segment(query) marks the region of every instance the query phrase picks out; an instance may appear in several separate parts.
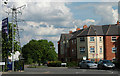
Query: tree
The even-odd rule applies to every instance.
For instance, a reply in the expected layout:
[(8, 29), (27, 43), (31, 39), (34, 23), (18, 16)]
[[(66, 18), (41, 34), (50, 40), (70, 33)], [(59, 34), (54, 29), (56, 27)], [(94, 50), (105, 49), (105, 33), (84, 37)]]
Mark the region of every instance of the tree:
[[(12, 23), (9, 23), (8, 27), (9, 27), (8, 31), (9, 30), (8, 36), (6, 33), (2, 32), (2, 60), (5, 61), (5, 70), (7, 70), (7, 62), (8, 56), (11, 56), (10, 52), (11, 54), (12, 52), (12, 39), (14, 38), (15, 40), (15, 36), (16, 32), (15, 34), (16, 30), (15, 28), (14, 31), (14, 37), (12, 34)], [(20, 51), (19, 47), (20, 48), (19, 44), (20, 43), (14, 40), (14, 52), (19, 51)], [(16, 25), (13, 26), (16, 27)]]
[(49, 42), (46, 40), (30, 40), (32, 41), (28, 41), (30, 42), (28, 43), (22, 47), (22, 53), (24, 58), (27, 64), (29, 62), (28, 59), (33, 59), (34, 64), (36, 61), (40, 66), (40, 63), (44, 63), (48, 61), (53, 61), (57, 60), (57, 53), (55, 52), (55, 48), (53, 43), (50, 41)]

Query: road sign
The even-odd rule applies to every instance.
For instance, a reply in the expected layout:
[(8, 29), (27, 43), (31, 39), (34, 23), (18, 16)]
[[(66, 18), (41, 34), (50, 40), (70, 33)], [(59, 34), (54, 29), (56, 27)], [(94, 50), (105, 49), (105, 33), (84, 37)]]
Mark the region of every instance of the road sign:
[(5, 62), (0, 62), (0, 65), (5, 65)]
[(6, 18), (2, 20), (2, 32), (7, 34), (8, 36), (8, 27), (9, 29), (8, 24), (8, 18)]

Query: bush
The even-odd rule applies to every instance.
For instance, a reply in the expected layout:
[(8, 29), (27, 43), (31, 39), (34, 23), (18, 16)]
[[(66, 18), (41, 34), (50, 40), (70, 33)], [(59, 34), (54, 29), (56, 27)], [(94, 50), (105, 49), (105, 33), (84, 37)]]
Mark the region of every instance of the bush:
[(49, 67), (60, 67), (61, 65), (61, 61), (49, 61), (47, 65)]
[(16, 71), (20, 70), (24, 70), (24, 61), (15, 61), (15, 62), (14, 66), (15, 64), (15, 69)]
[(67, 67), (77, 67), (78, 65), (78, 63), (74, 61), (72, 62), (67, 62)]

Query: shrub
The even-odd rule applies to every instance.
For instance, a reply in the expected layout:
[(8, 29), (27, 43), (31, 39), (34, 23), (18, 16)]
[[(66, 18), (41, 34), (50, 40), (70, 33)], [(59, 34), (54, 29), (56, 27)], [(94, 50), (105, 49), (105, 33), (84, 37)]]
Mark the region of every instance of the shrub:
[(49, 67), (60, 67), (61, 65), (61, 61), (49, 61), (47, 65)]
[(70, 62), (67, 62), (67, 67), (77, 67), (78, 65), (78, 63), (74, 61)]

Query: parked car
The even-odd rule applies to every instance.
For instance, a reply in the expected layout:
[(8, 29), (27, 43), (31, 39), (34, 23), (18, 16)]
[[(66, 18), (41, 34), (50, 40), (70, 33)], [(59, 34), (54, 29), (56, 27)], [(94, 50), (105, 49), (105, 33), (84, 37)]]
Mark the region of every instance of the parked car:
[(87, 60), (83, 60), (83, 61), (79, 63), (79, 67), (82, 68), (97, 68), (97, 64), (92, 61)]
[(114, 69), (115, 68), (115, 64), (114, 64), (109, 60), (100, 60), (98, 63), (98, 69)]

